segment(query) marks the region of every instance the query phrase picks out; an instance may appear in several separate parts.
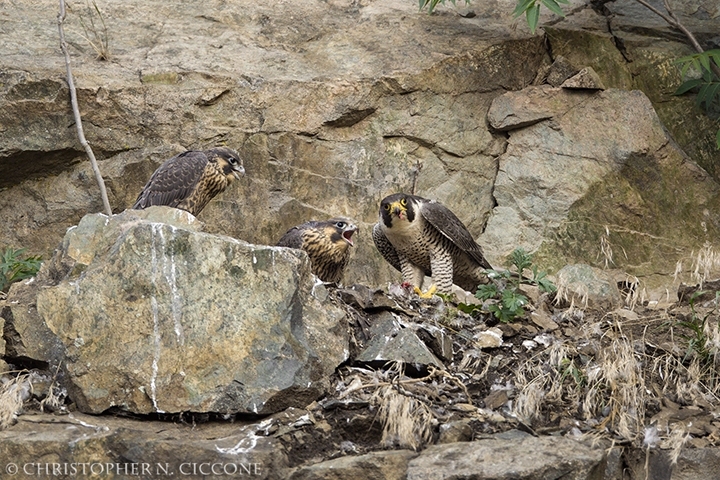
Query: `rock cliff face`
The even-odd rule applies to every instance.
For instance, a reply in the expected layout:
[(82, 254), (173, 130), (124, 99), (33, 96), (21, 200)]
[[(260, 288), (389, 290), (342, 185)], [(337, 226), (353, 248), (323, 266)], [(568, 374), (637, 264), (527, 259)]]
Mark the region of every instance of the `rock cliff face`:
[[(173, 465), (175, 475), (209, 462), (242, 469), (262, 465), (261, 478), (395, 478), (435, 478), (458, 469), (467, 477), (512, 478), (515, 457), (527, 458), (523, 477), (623, 478), (623, 465), (644, 468), (646, 452), (632, 463), (561, 437), (532, 438), (511, 429), (528, 427), (496, 412), (512, 401), (502, 381), (492, 395), (472, 398), (464, 383), (489, 381), (487, 371), (510, 367), (502, 355), (482, 353), (482, 348), (503, 348), (503, 335), (524, 335), (546, 346), (539, 331), (563, 331), (569, 343), (581, 344), (580, 326), (538, 308), (532, 325), (484, 329), (470, 316), (455, 337), (473, 349), (460, 354), (441, 322), (443, 302), (415, 311), (368, 287), (339, 290), (349, 309), (340, 309), (312, 279), (305, 255), (272, 246), (291, 225), (343, 214), (361, 225), (345, 282), (381, 286), (400, 277), (377, 254), (369, 236), (381, 197), (402, 190), (442, 201), (462, 219), (496, 266), (518, 245), (536, 253), (536, 262), (583, 292), (585, 277), (603, 267), (663, 292), (667, 283), (712, 274), (714, 253), (720, 233), (718, 153), (711, 143), (719, 125), (696, 110), (692, 98), (671, 96), (679, 77), (672, 60), (691, 51), (682, 38), (628, 0), (601, 3), (572, 0), (564, 20), (544, 13), (537, 36), (510, 18), (515, 1), (476, 2), (474, 16), (447, 6), (428, 17), (409, 0), (206, 1), (198, 3), (130, 0), (97, 5), (71, 4), (66, 27), (86, 135), (98, 156), (115, 216), (103, 217), (97, 187), (76, 137), (57, 34), (55, 0), (14, 0), (0, 15), (0, 153), (0, 247), (25, 247), (47, 259), (38, 279), (15, 285), (2, 309), (0, 351), (7, 359), (46, 369), (79, 409), (51, 427), (29, 415), (1, 434), (0, 457), (26, 461), (33, 476), (39, 457), (67, 464)], [(461, 383), (425, 377), (445, 389), (437, 399), (443, 424), (435, 433), (449, 443), (424, 450), (373, 451), (386, 439), (364, 394), (366, 385), (393, 386), (380, 370), (367, 369), (327, 403), (312, 402), (329, 388), (331, 372), (362, 344), (354, 358), (361, 366), (379, 367), (399, 357), (418, 366), (415, 375), (459, 365), (471, 369), (490, 356), (482, 375), (470, 372)], [(197, 219), (175, 210), (125, 211), (156, 167), (178, 151), (227, 144), (243, 154), (247, 175), (214, 200)], [(189, 429), (85, 415), (109, 411), (183, 420), (188, 412), (230, 416), (243, 426), (203, 424), (187, 443), (176, 439)], [(720, 29), (720, 11), (714, 0), (700, 0), (678, 5), (678, 14), (709, 48)], [(616, 278), (607, 274), (588, 303), (620, 305)], [(696, 450), (681, 457), (686, 472), (698, 468), (716, 472)], [(108, 61), (98, 61), (94, 45), (107, 38)], [(309, 448), (307, 436), (336, 444)], [(704, 402), (706, 435), (716, 437)], [(358, 451), (347, 436), (373, 444)], [(662, 454), (652, 464), (670, 476)], [(273, 416), (249, 420), (234, 413)], [(359, 416), (335, 412), (364, 408)], [(531, 348), (516, 341), (514, 353)]]
[[(292, 224), (344, 214), (362, 225), (357, 248), (346, 281), (378, 284), (399, 278), (377, 255), (367, 233), (376, 216), (379, 199), (394, 191), (410, 191), (449, 204), (488, 251), (491, 263), (502, 264), (505, 254), (518, 245), (543, 250), (542, 262), (553, 270), (567, 260), (602, 265), (598, 246), (605, 224), (616, 247), (638, 244), (637, 254), (615, 255), (613, 265), (641, 278), (655, 272), (670, 276), (678, 259), (689, 267), (689, 254), (716, 236), (715, 182), (695, 169), (663, 134), (648, 102), (632, 94), (644, 107), (616, 117), (612, 113), (628, 93), (561, 93), (555, 99), (564, 115), (548, 113), (547, 121), (505, 134), (485, 120), (492, 101), (504, 92), (543, 82), (549, 65), (560, 55), (577, 68), (591, 65), (606, 88), (643, 89), (676, 139), (712, 174), (719, 154), (709, 147), (716, 125), (693, 108), (691, 99), (668, 96), (678, 78), (671, 59), (690, 50), (660, 22), (644, 20), (662, 42), (660, 47), (637, 34), (647, 26), (624, 7), (630, 0), (605, 3), (607, 17), (576, 0), (564, 21), (547, 15), (548, 37), (530, 35), (521, 21), (516, 28), (508, 23), (513, 0), (472, 6), (477, 16), (458, 16), (454, 9), (441, 7), (432, 17), (418, 12), (412, 2), (389, 0), (315, 2), (205, 2), (202, 9), (156, 1), (98, 5), (103, 19), (84, 5), (72, 3), (66, 25), (86, 135), (98, 155), (115, 213), (126, 209), (157, 165), (180, 150), (225, 143), (242, 151), (248, 175), (211, 203), (201, 216), (209, 232), (229, 235), (256, 244), (273, 244)], [(0, 232), (0, 246), (25, 247), (48, 258), (65, 231), (87, 213), (101, 210), (97, 188), (76, 137), (57, 37), (56, 2), (15, 2), (3, 15), (0, 103), (0, 213), (10, 227)], [(678, 10), (708, 46), (718, 27), (717, 12), (707, 5)], [(99, 61), (88, 39), (108, 38), (109, 61)], [(513, 115), (522, 115), (535, 100), (533, 91), (519, 94)], [(641, 257), (655, 251), (656, 237), (663, 237), (662, 261)], [(515, 186), (509, 173), (522, 170), (528, 178)], [(589, 150), (600, 141), (602, 160)], [(669, 198), (678, 188), (695, 194)], [(649, 217), (669, 220), (649, 228)], [(563, 138), (577, 147), (569, 150), (557, 143)], [(585, 217), (587, 227), (579, 227), (573, 215)], [(581, 98), (584, 110), (568, 111)], [(578, 239), (579, 248), (567, 248), (569, 239)], [(632, 218), (633, 226), (613, 226)], [(598, 109), (608, 112), (602, 117), (590, 113)], [(23, 41), (15, 34), (22, 24)]]

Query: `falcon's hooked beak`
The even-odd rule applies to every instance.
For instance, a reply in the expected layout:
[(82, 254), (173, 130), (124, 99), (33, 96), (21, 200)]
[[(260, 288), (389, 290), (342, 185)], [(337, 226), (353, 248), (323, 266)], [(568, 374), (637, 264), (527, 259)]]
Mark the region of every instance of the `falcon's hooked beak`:
[(244, 175), (245, 173), (244, 167), (241, 165), (237, 164), (232, 166), (232, 172), (231, 172), (234, 176), (235, 178), (239, 180), (241, 175)]
[(398, 201), (397, 202), (393, 202), (390, 206), (390, 211), (396, 216), (401, 219), (407, 219), (407, 208), (404, 206)]

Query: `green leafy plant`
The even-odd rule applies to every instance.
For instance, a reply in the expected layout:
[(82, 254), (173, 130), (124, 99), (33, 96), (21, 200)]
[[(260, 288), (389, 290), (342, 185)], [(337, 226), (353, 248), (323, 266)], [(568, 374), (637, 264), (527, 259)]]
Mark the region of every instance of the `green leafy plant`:
[[(692, 294), (688, 301), (690, 306), (690, 317), (687, 321), (678, 322), (678, 325), (689, 329), (693, 333), (682, 336), (689, 342), (685, 356), (685, 360), (694, 355), (696, 356), (704, 363), (714, 364), (714, 354), (712, 344), (706, 332), (706, 326), (711, 316), (716, 312), (714, 308), (701, 317), (696, 310), (695, 305), (697, 298), (707, 292), (698, 290)], [(714, 304), (716, 307), (720, 298), (720, 292), (716, 292)]]
[(0, 292), (5, 292), (12, 283), (34, 276), (40, 268), (41, 260), (41, 256), (29, 256), (23, 259), (21, 256), (25, 251), (24, 247), (19, 249), (8, 248), (2, 254), (0, 261)]
[(513, 17), (517, 18), (524, 13), (529, 27), (530, 27), (531, 33), (535, 34), (539, 19), (539, 15), (541, 4), (557, 15), (564, 17), (565, 15), (559, 4), (569, 4), (569, 0), (519, 0), (513, 13)]
[[(678, 59), (674, 62), (679, 65), (683, 82), (675, 91), (675, 95), (681, 95), (691, 91), (697, 91), (696, 101), (697, 105), (705, 110), (711, 116), (720, 116), (720, 73), (720, 49), (715, 49), (690, 55)], [(716, 138), (717, 145), (720, 149), (720, 130), (717, 131)]]
[[(537, 266), (532, 265), (532, 255), (521, 248), (517, 248), (508, 256), (508, 262), (515, 267), (515, 273), (508, 270), (486, 270), (490, 282), (479, 287), (475, 296), (484, 302), (483, 306), (463, 304), (458, 305), (458, 309), (470, 313), (475, 310), (484, 308), (501, 322), (508, 323), (525, 314), (524, 306), (530, 302), (520, 289), (521, 284), (536, 285), (541, 292), (556, 292), (556, 287), (547, 277), (546, 272), (538, 272)], [(529, 270), (532, 274), (532, 278), (527, 278), (524, 273)]]
[(564, 382), (566, 378), (572, 378), (578, 388), (587, 385), (587, 377), (584, 371), (575, 364), (575, 361), (568, 358), (563, 358), (555, 368), (560, 374), (560, 381)]

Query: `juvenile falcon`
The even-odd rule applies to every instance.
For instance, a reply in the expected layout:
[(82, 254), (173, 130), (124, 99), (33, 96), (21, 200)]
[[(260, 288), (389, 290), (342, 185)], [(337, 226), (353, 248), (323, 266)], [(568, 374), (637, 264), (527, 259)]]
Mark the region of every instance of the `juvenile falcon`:
[(451, 293), (453, 282), (464, 289), (473, 292), (479, 284), (485, 282), (486, 276), (482, 271), (492, 268), (483, 255), (481, 247), (477, 244), (463, 223), (446, 207), (436, 201), (402, 193), (397, 193), (382, 199), (379, 212), (379, 222), (373, 227), (373, 239), (378, 249), (383, 256), (393, 267), (402, 272), (403, 280), (420, 289), (425, 275), (431, 276), (439, 293)]
[(358, 229), (356, 225), (344, 218), (335, 218), (325, 221), (312, 221), (293, 227), (284, 234), (277, 244), (279, 246), (301, 249), (307, 253), (310, 259), (313, 273), (323, 282), (340, 282), (342, 278), (350, 257), (350, 247), (354, 246), (352, 236)]
[(226, 147), (218, 147), (203, 151), (189, 151), (179, 154), (164, 162), (153, 174), (140, 193), (132, 209), (142, 209), (156, 205), (164, 205), (188, 211), (196, 217), (212, 198), (226, 189), (230, 183), (244, 173), (243, 163), (236, 151)]

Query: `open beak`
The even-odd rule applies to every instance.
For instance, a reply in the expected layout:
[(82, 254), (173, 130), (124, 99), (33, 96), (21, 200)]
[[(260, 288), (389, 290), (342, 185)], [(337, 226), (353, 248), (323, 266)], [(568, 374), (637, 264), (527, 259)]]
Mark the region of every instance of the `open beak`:
[(239, 180), (241, 175), (244, 175), (245, 173), (244, 167), (239, 165), (234, 167), (232, 172), (235, 178)]
[(355, 246), (354, 245), (352, 238), (353, 234), (359, 229), (356, 226), (352, 224), (345, 228), (346, 229), (342, 232), (342, 236), (351, 246)]
[(397, 202), (391, 205), (393, 206), (392, 210), (393, 214), (397, 216), (398, 218), (403, 219), (406, 214), (406, 208), (405, 208), (401, 206)]

